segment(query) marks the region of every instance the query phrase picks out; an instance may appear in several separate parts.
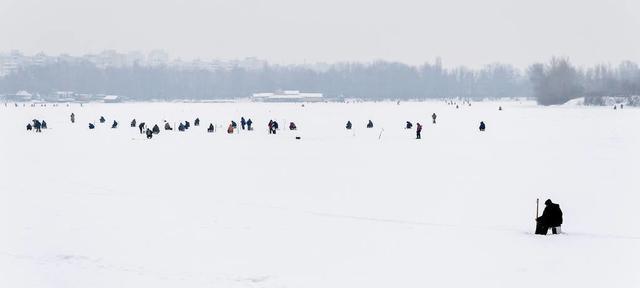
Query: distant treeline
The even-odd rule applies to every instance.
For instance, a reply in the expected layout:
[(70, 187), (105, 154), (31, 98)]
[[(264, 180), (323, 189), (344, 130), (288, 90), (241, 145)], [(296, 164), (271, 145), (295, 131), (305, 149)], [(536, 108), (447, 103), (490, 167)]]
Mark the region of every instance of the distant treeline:
[(577, 97), (588, 97), (589, 103), (598, 104), (594, 99), (604, 96), (627, 97), (640, 94), (640, 70), (635, 63), (625, 62), (616, 67), (601, 65), (586, 69), (578, 69), (565, 58), (553, 58), (548, 63), (531, 65), (524, 73), (510, 65), (498, 64), (488, 65), (480, 69), (470, 69), (462, 67), (447, 69), (437, 63), (412, 66), (400, 63), (382, 61), (371, 63), (339, 63), (322, 70), (293, 65), (287, 66), (268, 65), (261, 69), (244, 69), (239, 67), (218, 70), (188, 69), (166, 66), (157, 67), (139, 66), (116, 68), (100, 68), (88, 62), (60, 62), (39, 66), (25, 67), (0, 79), (0, 94), (9, 94), (24, 89), (33, 94), (48, 95), (58, 91), (72, 91), (77, 93), (121, 95), (133, 100), (159, 100), (191, 99), (196, 100), (246, 98), (257, 92), (270, 92), (281, 89), (323, 93), (327, 98), (355, 98), (367, 100), (454, 98), (475, 99), (514, 97), (534, 97), (543, 105), (560, 104)]

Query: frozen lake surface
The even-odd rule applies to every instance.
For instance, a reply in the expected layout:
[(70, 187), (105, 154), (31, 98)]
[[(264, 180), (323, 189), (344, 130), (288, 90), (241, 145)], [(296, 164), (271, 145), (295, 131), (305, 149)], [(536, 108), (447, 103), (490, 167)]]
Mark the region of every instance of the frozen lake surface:
[[(295, 104), (238, 103), (215, 104), (161, 103), (92, 104), (51, 107), (0, 107), (0, 287), (316, 287), (552, 287), (640, 287), (640, 184), (640, 109), (613, 110), (609, 107), (540, 107), (528, 102), (482, 102), (456, 108), (442, 102), (346, 104), (339, 103)], [(533, 236), (536, 198), (558, 202), (564, 211), (563, 235)], [(201, 125), (185, 132), (163, 131), (149, 141), (128, 123), (133, 119), (151, 124), (175, 123), (200, 117)], [(232, 119), (239, 123), (241, 115), (254, 121), (255, 131), (226, 134), (226, 127)], [(46, 120), (50, 128), (38, 134), (24, 130), (33, 118)], [(402, 129), (406, 120), (423, 123), (422, 140), (415, 140), (415, 131)], [(277, 119), (281, 129), (276, 136), (267, 134), (267, 121)], [(209, 122), (217, 125), (217, 133), (205, 133)], [(288, 121), (294, 121), (300, 130), (287, 132)], [(343, 129), (347, 119), (354, 123), (353, 131)], [(487, 132), (477, 130), (480, 121), (487, 123)], [(364, 127), (370, 118), (376, 125), (371, 130)], [(118, 129), (109, 128), (114, 119), (121, 123)], [(97, 122), (95, 131), (87, 129), (88, 122)], [(431, 114), (436, 112), (438, 124), (431, 124)], [(68, 120), (71, 112), (77, 116), (75, 125)], [(106, 117), (106, 124), (97, 123), (100, 115)]]

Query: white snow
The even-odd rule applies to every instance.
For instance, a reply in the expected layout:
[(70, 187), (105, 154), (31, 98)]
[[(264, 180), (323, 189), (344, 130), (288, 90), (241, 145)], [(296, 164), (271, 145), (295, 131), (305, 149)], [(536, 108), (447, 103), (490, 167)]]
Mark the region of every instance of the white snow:
[[(640, 110), (629, 107), (619, 111), (604, 107), (539, 107), (530, 102), (484, 102), (458, 108), (440, 102), (347, 104), (329, 103), (301, 104), (267, 103), (183, 103), (90, 104), (52, 107), (0, 107), (0, 287), (382, 287), (640, 287), (640, 220), (638, 175), (640, 171)], [(534, 236), (535, 198), (555, 200), (564, 209), (563, 235)], [(149, 141), (128, 125), (132, 118), (152, 125), (167, 120), (174, 128), (179, 121), (200, 119), (202, 124), (183, 133), (163, 131)], [(255, 131), (230, 135), (223, 132), (231, 119), (239, 123), (240, 116), (254, 120)], [(34, 118), (47, 120), (49, 129), (37, 134), (24, 128)], [(414, 130), (403, 130), (406, 120), (423, 123), (423, 140), (414, 140)], [(268, 119), (277, 119), (281, 129), (277, 135), (267, 135)], [(205, 132), (210, 121), (222, 128), (212, 135)], [(298, 132), (285, 131), (289, 121), (297, 123)], [(480, 120), (488, 124), (486, 133), (477, 131)], [(344, 130), (347, 119), (354, 123), (354, 131)], [(431, 113), (438, 113), (437, 125), (431, 124)], [(119, 128), (109, 129), (114, 118), (120, 123)], [(68, 120), (72, 111), (77, 116), (75, 125)], [(95, 131), (87, 128), (88, 122), (98, 123)], [(102, 115), (108, 120), (102, 125), (96, 120)], [(374, 129), (363, 128), (371, 118)]]

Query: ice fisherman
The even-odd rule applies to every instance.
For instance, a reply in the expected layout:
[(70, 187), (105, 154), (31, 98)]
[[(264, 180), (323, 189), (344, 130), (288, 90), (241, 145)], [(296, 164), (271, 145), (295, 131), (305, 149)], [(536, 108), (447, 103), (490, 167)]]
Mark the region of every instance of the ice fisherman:
[(422, 125), (420, 123), (416, 123), (416, 139), (421, 139), (421, 137)]
[(559, 204), (554, 203), (548, 198), (544, 203), (546, 207), (545, 208), (542, 215), (536, 219), (537, 224), (535, 234), (546, 235), (550, 227), (553, 234), (559, 234), (559, 228), (563, 222), (563, 214), (560, 208)]
[(482, 120), (480, 123), (479, 130), (481, 131), (485, 131), (486, 126), (484, 122)]

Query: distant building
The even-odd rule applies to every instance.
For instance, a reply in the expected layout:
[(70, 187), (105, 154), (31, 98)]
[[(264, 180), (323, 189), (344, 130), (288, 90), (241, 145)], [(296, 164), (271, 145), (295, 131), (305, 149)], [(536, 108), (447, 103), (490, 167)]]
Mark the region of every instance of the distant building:
[(29, 101), (33, 100), (33, 95), (27, 91), (21, 90), (14, 94), (11, 94), (5, 95), (5, 99), (3, 100), (10, 101)]
[(254, 93), (252, 96), (252, 100), (258, 102), (320, 102), (324, 100), (322, 93), (305, 93), (295, 90), (287, 90), (283, 91), (279, 91), (274, 93)]
[(106, 103), (118, 103), (122, 100), (120, 96), (114, 95), (106, 95), (105, 97), (104, 95), (103, 102)]

